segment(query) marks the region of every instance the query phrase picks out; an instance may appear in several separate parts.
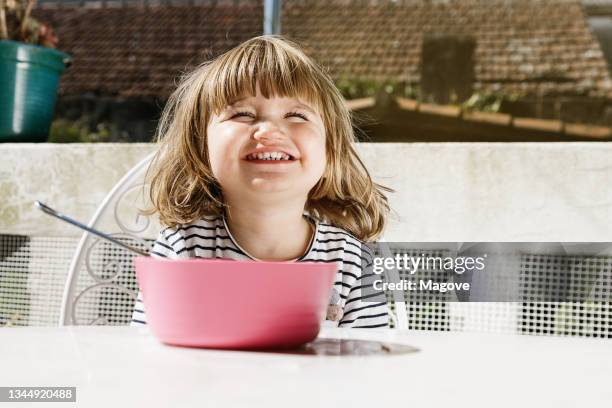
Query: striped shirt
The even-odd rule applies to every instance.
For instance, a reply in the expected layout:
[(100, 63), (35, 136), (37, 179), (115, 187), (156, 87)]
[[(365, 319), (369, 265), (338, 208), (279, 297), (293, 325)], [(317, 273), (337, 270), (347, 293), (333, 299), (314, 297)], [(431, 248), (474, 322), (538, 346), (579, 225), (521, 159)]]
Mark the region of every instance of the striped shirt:
[[(389, 322), (388, 307), (385, 302), (368, 301), (368, 295), (361, 297), (362, 261), (371, 262), (372, 256), (360, 241), (342, 229), (312, 219), (315, 226), (314, 236), (306, 253), (295, 262), (336, 262), (338, 267), (334, 283), (336, 301), (330, 303), (337, 304), (342, 307), (343, 313), (337, 327), (370, 328), (388, 327)], [(151, 256), (174, 259), (197, 258), (220, 258), (240, 260), (255, 260), (237, 244), (231, 234), (223, 217), (209, 220), (204, 219), (175, 228), (166, 228), (161, 231), (152, 249)], [(146, 324), (146, 316), (140, 292), (133, 312), (132, 325)]]

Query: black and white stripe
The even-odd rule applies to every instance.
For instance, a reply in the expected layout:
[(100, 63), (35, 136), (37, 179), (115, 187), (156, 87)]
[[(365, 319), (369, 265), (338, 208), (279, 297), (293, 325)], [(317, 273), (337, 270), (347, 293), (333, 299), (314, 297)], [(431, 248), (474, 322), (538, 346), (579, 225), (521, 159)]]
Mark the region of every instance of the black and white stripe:
[[(339, 293), (344, 314), (337, 326), (342, 327), (369, 328), (387, 327), (389, 322), (387, 304), (373, 301), (369, 296), (362, 296), (362, 270), (372, 262), (372, 254), (363, 243), (345, 231), (330, 224), (317, 223), (315, 236), (307, 252), (296, 262), (335, 262), (338, 266), (334, 287)], [(174, 259), (197, 258), (221, 258), (241, 260), (253, 259), (234, 242), (223, 218), (203, 220), (174, 229), (168, 228), (161, 231), (151, 253), (153, 257), (160, 257)], [(146, 325), (146, 316), (140, 292), (132, 316), (132, 325)]]

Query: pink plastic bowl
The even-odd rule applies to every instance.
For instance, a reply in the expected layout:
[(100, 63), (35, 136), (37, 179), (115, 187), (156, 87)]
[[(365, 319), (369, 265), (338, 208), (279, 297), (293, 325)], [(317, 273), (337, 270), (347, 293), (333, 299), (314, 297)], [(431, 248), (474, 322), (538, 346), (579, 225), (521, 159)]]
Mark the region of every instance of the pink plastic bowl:
[(316, 338), (329, 301), (333, 280), (338, 266), (334, 263), (311, 263), (267, 262), (193, 259), (181, 260), (169, 260), (146, 257), (136, 257), (135, 264), (138, 283), (142, 293), (147, 322), (154, 335), (164, 343), (183, 346), (234, 349), (288, 347), (300, 345)]

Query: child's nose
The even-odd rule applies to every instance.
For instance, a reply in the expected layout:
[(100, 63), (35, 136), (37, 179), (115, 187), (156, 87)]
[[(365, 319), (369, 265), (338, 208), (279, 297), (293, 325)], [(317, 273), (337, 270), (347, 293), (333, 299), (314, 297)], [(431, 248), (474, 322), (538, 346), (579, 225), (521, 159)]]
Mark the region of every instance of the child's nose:
[(253, 138), (263, 143), (276, 141), (281, 140), (285, 137), (281, 129), (277, 126), (270, 124), (263, 124), (257, 128), (254, 133)]

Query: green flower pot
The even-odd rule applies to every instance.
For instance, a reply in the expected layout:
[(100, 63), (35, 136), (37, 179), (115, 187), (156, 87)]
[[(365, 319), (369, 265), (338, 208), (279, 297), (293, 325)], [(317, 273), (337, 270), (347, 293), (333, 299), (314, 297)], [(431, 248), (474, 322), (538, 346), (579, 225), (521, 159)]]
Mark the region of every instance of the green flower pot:
[(70, 56), (57, 50), (13, 41), (1, 40), (0, 45), (0, 142), (45, 142), (47, 139), (54, 109), (60, 75), (70, 61)]

